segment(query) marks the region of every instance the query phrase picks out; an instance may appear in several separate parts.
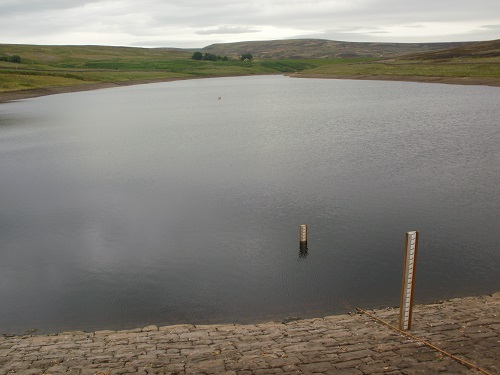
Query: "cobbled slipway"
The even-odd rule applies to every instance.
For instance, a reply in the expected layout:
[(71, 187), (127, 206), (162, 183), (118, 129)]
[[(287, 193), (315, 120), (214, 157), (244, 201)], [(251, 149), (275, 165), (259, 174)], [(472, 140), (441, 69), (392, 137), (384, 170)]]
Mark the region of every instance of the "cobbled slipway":
[[(152, 326), (123, 331), (69, 332), (48, 335), (4, 336), (0, 337), (0, 374), (112, 374), (216, 374), (249, 375), (280, 374), (475, 374), (481, 373), (445, 355), (374, 320), (366, 314), (353, 313), (322, 318), (244, 325), (200, 325)], [(500, 292), (487, 296), (460, 298), (414, 307), (411, 334), (477, 366), (490, 374), (500, 374), (500, 318)], [(388, 308), (368, 312), (392, 325), (397, 325), (400, 310)]]

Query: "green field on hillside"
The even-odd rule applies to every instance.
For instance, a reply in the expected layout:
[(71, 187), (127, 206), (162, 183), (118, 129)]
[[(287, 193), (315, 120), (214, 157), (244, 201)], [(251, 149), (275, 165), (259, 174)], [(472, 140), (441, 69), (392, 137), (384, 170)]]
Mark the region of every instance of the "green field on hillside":
[(459, 63), (449, 62), (401, 62), (403, 61), (392, 62), (378, 61), (380, 62), (362, 63), (351, 63), (327, 64), (302, 72), (308, 74), (313, 74), (343, 76), (341, 75), (352, 76), (404, 76), (437, 77), (472, 77), (483, 78), (487, 77), (500, 78), (500, 61), (496, 62), (463, 62)]

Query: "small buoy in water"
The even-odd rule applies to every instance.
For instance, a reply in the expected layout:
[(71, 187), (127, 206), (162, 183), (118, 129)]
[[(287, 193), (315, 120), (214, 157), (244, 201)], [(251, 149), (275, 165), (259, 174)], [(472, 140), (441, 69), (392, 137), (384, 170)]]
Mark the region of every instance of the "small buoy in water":
[(220, 97), (219, 95), (218, 100), (221, 100), (221, 96)]

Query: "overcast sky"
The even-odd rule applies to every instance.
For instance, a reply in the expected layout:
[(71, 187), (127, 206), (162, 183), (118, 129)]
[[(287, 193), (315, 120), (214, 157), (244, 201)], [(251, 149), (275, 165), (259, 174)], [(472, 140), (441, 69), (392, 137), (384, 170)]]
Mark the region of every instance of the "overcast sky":
[(147, 47), (179, 47), (184, 48), (203, 47), (213, 43), (258, 40), (305, 38), (319, 38), (346, 41), (412, 42), (474, 41), (500, 39), (500, 0), (281, 0), (236, 1), (232, 0), (0, 0), (0, 43), (31, 44), (64, 44), (79, 45), (88, 44)]

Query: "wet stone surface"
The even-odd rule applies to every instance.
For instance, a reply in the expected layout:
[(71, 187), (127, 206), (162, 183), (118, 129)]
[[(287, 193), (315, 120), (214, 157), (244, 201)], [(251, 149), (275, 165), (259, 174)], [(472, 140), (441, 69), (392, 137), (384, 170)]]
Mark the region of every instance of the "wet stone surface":
[[(240, 375), (285, 374), (425, 374), (435, 373), (456, 374), (476, 374), (481, 373), (443, 354), (376, 321), (364, 314), (351, 314), (312, 319), (250, 325), (183, 325), (159, 327), (153, 326), (126, 331), (66, 332), (54, 335), (45, 335), (0, 337), (0, 374), (229, 374)], [(411, 334), (477, 366), (492, 374), (500, 374), (500, 292), (490, 296), (459, 298), (434, 304), (414, 306)], [(373, 315), (392, 325), (398, 326), (399, 309), (369, 310)]]

